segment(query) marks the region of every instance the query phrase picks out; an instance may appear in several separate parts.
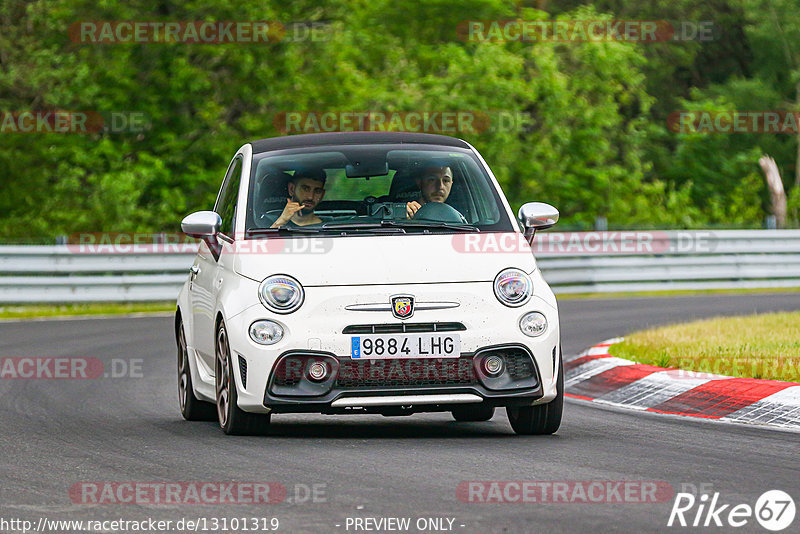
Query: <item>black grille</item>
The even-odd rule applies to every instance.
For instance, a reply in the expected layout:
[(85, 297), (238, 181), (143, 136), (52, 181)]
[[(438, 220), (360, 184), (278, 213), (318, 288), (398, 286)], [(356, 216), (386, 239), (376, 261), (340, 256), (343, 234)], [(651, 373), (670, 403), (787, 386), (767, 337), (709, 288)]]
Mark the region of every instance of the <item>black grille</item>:
[(238, 358), (239, 362), (242, 385), (246, 390), (247, 384), (247, 361), (243, 356), (239, 355)]
[(506, 366), (506, 371), (513, 380), (517, 380), (529, 378), (535, 376), (535, 369), (532, 359), (526, 351), (517, 347), (509, 347), (507, 348), (500, 348), (487, 350), (480, 353), (480, 356), (484, 358), (490, 355), (499, 355), (504, 359)]
[(531, 359), (524, 351), (517, 349), (517, 350), (506, 355), (506, 360), (508, 367), (508, 372), (513, 379), (517, 380), (532, 377), (535, 373), (533, 363)]
[[(326, 384), (326, 388), (345, 390), (360, 389), (446, 387), (468, 386), (482, 384), (490, 389), (504, 389), (520, 387), (531, 387), (530, 381), (536, 382), (536, 369), (531, 356), (522, 348), (512, 346), (486, 349), (475, 355), (463, 355), (458, 358), (405, 358), (383, 359), (354, 359), (342, 356), (336, 357), (338, 365), (334, 365), (334, 376)], [(309, 360), (330, 359), (333, 364), (333, 356), (305, 353), (298, 353), (281, 358), (276, 366), (271, 385), (278, 388), (303, 388), (311, 384), (304, 376)], [(498, 377), (485, 376), (476, 366), (481, 366), (483, 359), (490, 355), (500, 355), (505, 363), (505, 372)], [(241, 358), (243, 382), (246, 372), (246, 362)]]
[(360, 325), (352, 325), (348, 326), (343, 329), (343, 334), (374, 334), (397, 333), (412, 333), (435, 332), (465, 331), (466, 327), (461, 322), (440, 322), (436, 323), (405, 323)]
[(276, 369), (273, 381), (274, 385), (279, 386), (286, 386), (290, 387), (295, 386), (300, 383), (303, 377), (303, 371), (305, 364), (305, 359), (301, 357), (295, 358), (285, 358), (281, 360)]
[(334, 387), (344, 389), (358, 388), (448, 386), (477, 384), (478, 380), (474, 370), (472, 357), (460, 358), (414, 359), (354, 360), (347, 358), (339, 358), (340, 366)]

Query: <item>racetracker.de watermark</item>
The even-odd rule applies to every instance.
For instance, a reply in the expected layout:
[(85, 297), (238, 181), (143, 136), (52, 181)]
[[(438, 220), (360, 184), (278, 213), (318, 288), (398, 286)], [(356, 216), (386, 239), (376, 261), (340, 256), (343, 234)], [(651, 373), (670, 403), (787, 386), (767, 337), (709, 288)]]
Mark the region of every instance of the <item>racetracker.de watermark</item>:
[(545, 504), (568, 503), (611, 504), (640, 504), (669, 502), (675, 494), (672, 486), (666, 481), (463, 481), (457, 485), (456, 496), (460, 501), (468, 503), (506, 503), (523, 504), (530, 503)]
[(505, 42), (509, 41), (532, 42), (584, 42), (627, 41), (648, 43), (692, 41), (712, 41), (715, 37), (713, 21), (622, 20), (471, 20), (458, 23), (457, 34), (460, 40), (470, 42)]
[(735, 376), (761, 378), (791, 382), (800, 382), (800, 356), (763, 359), (756, 357), (744, 357), (737, 355), (716, 355), (712, 357), (688, 358), (679, 358), (669, 364), (677, 368), (690, 367), (697, 369), (703, 369), (703, 371), (689, 371), (681, 369), (672, 369), (664, 373), (675, 379), (717, 379), (721, 377)]
[(700, 110), (692, 111), (684, 110), (670, 113), (667, 118), (668, 129), (676, 133), (721, 133), (725, 134), (746, 133), (786, 134), (797, 135), (800, 131), (800, 112), (780, 110), (745, 111), (733, 110)]
[[(156, 233), (94, 232), (71, 234), (67, 239), (66, 249), (73, 254), (143, 255), (152, 254), (196, 254), (200, 246), (198, 240), (181, 233)], [(263, 254), (267, 255), (282, 254), (324, 254), (330, 252), (334, 244), (333, 240), (306, 236), (294, 236), (290, 238), (266, 238), (262, 236), (250, 239), (243, 233), (237, 233), (233, 242), (224, 242), (222, 237), (217, 239), (218, 247), (227, 247), (228, 251), (240, 254)]]
[(599, 231), (595, 232), (546, 232), (537, 234), (530, 245), (520, 233), (463, 233), (452, 235), (451, 245), (456, 252), (468, 254), (495, 253), (517, 253), (532, 252), (538, 255), (639, 255), (685, 253), (711, 253), (716, 249), (717, 243), (714, 232), (709, 231)]
[(132, 359), (115, 358), (106, 362), (94, 357), (2, 357), (0, 361), (0, 380), (13, 379), (43, 380), (54, 379), (71, 380), (109, 378), (143, 378), (143, 359), (138, 358)]
[[(398, 350), (394, 353), (381, 349), (380, 355), (376, 352), (369, 357), (373, 359), (344, 360), (331, 372), (341, 382), (356, 381), (361, 382), (365, 381), (379, 383), (389, 380), (405, 382), (416, 380), (448, 381), (469, 382), (478, 378), (474, 362), (468, 358), (399, 358), (403, 351)], [(289, 356), (283, 360), (281, 365), (276, 369), (275, 377), (283, 381), (294, 381), (302, 379), (307, 376), (308, 358)]]
[(77, 43), (93, 44), (160, 43), (204, 44), (252, 43), (293, 42), (309, 41), (314, 42), (326, 41), (330, 39), (332, 25), (322, 21), (303, 21), (284, 23), (277, 21), (130, 21), (77, 21), (69, 26), (68, 33), (70, 40)]
[(131, 481), (127, 482), (78, 482), (69, 487), (69, 496), (73, 503), (90, 505), (97, 504), (171, 505), (182, 505), (193, 504), (206, 505), (229, 504), (275, 504), (284, 502), (287, 497), (287, 489), (283, 484), (275, 482), (246, 482), (190, 481), (172, 482), (160, 481), (152, 482)]
[(48, 133), (75, 134), (108, 133), (139, 133), (148, 131), (153, 126), (149, 117), (145, 112), (123, 111), (113, 111), (101, 112), (97, 111), (43, 110), (4, 111), (0, 110), (0, 134), (19, 133), (39, 134)]
[(345, 131), (394, 131), (428, 133), (481, 133), (489, 130), (492, 124), (492, 119), (489, 113), (478, 111), (459, 110), (453, 111), (432, 111), (428, 110), (408, 111), (287, 111), (276, 114), (272, 120), (276, 129), (284, 134), (315, 133)]

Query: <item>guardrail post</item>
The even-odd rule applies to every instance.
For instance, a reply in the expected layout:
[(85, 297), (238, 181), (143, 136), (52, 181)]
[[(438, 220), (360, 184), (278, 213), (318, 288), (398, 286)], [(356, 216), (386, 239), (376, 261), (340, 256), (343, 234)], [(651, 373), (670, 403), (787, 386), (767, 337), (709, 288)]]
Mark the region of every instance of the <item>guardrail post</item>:
[(774, 215), (767, 215), (765, 219), (765, 225), (766, 229), (770, 230), (774, 230), (777, 229), (777, 217)]
[(595, 223), (594, 227), (595, 231), (602, 231), (604, 232), (608, 230), (608, 222), (606, 216), (599, 216), (595, 218)]

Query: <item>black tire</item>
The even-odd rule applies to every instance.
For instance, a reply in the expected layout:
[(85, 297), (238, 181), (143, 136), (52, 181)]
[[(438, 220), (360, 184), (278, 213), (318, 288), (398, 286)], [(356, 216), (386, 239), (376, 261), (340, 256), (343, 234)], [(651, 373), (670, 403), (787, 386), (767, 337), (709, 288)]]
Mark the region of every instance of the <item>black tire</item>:
[(184, 419), (188, 421), (213, 421), (217, 419), (217, 413), (214, 404), (200, 400), (195, 396), (192, 383), (191, 373), (188, 360), (188, 351), (184, 329), (182, 321), (179, 318), (176, 330), (176, 338), (178, 350), (178, 359), (177, 363), (178, 373), (178, 394), (180, 410)]
[(549, 403), (540, 405), (523, 407), (506, 407), (508, 419), (513, 429), (517, 434), (526, 435), (545, 435), (555, 433), (560, 426), (563, 412), (564, 394), (564, 382), (563, 361), (559, 353), (559, 360), (557, 386), (557, 396)]
[(263, 435), (268, 432), (270, 420), (270, 414), (257, 414), (245, 412), (238, 407), (238, 395), (233, 376), (233, 365), (225, 325), (221, 322), (217, 329), (215, 348), (215, 372), (216, 408), (217, 418), (221, 428), (227, 435)]
[(461, 422), (481, 422), (490, 420), (494, 416), (495, 407), (490, 405), (482, 404), (467, 404), (452, 409), (452, 414), (455, 420)]

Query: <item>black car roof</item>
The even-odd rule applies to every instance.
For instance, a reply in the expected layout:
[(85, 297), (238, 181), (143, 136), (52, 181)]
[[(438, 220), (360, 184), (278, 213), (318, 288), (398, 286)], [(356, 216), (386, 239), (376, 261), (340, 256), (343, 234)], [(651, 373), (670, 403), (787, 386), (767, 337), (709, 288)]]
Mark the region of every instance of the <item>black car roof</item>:
[(253, 153), (261, 153), (276, 150), (317, 146), (332, 145), (363, 144), (397, 144), (410, 143), (449, 146), (463, 148), (471, 148), (465, 141), (448, 136), (420, 133), (396, 132), (331, 132), (323, 133), (293, 135), (263, 139), (251, 142)]

